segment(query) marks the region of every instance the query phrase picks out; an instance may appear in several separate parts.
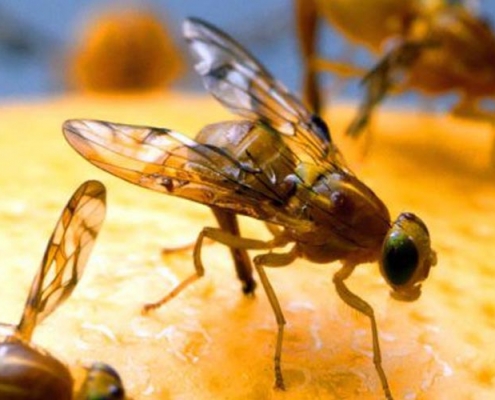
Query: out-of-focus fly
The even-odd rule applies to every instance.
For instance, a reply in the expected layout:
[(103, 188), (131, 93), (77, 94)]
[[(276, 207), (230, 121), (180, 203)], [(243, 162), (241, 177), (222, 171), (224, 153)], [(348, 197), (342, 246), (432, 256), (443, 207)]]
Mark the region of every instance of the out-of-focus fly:
[[(423, 0), (376, 0), (372, 2), (363, 2), (359, 0), (295, 0), (297, 30), (303, 56), (304, 74), (304, 98), (316, 112), (322, 107), (318, 82), (318, 72), (328, 71), (347, 78), (352, 77), (362, 78), (364, 93), (356, 115), (347, 129), (349, 135), (358, 136), (368, 124), (373, 112), (389, 94), (410, 91), (436, 96), (454, 93), (459, 95), (457, 103), (451, 108), (452, 115), (494, 124), (495, 114), (483, 101), (493, 99), (495, 88), (495, 31), (487, 19), (472, 10), (472, 1), (458, 0), (427, 1)], [(365, 47), (379, 57), (369, 71), (349, 63), (319, 58), (317, 43), (320, 21), (327, 21), (350, 42)], [(495, 166), (495, 142), (491, 150), (491, 163)]]
[[(73, 379), (67, 367), (46, 351), (31, 343), (32, 334), (37, 325), (68, 298), (79, 281), (105, 216), (106, 202), (106, 189), (99, 181), (87, 181), (78, 188), (65, 207), (48, 243), (40, 268), (33, 281), (20, 322), (16, 325), (0, 324), (0, 398), (5, 399), (32, 400), (73, 400)], [(100, 399), (105, 400), (118, 400), (124, 398), (124, 390), (119, 376), (109, 365), (95, 362), (88, 370), (83, 389), (77, 395), (78, 400)], [(100, 383), (104, 375), (108, 377), (108, 371), (113, 371), (113, 379), (107, 379), (104, 388)]]
[[(421, 292), (421, 284), (436, 261), (426, 225), (415, 214), (403, 213), (392, 224), (387, 208), (379, 198), (347, 168), (323, 120), (310, 112), (290, 93), (251, 55), (230, 37), (211, 25), (198, 19), (187, 19), (182, 28), (193, 55), (197, 58), (196, 69), (210, 93), (227, 108), (246, 119), (209, 125), (202, 129), (194, 140), (170, 129), (126, 125), (93, 120), (70, 120), (65, 122), (63, 128), (66, 139), (81, 154), (94, 165), (137, 185), (204, 204), (212, 208), (220, 224), (220, 228), (205, 227), (200, 233), (194, 248), (195, 273), (157, 303), (146, 306), (147, 310), (158, 307), (204, 274), (201, 251), (204, 238), (209, 238), (228, 246), (232, 251), (244, 292), (249, 293), (255, 289), (247, 249), (267, 250), (266, 254), (255, 256), (253, 262), (276, 317), (278, 332), (275, 354), (276, 388), (284, 388), (280, 362), (285, 321), (280, 304), (265, 272), (265, 267), (283, 267), (301, 257), (319, 264), (339, 260), (343, 263), (333, 279), (337, 292), (344, 302), (368, 316), (372, 326), (374, 362), (386, 395), (391, 398), (388, 382), (382, 368), (376, 323), (371, 306), (349, 290), (344, 282), (359, 264), (379, 260), (382, 274), (391, 286), (393, 297), (403, 300), (416, 300)], [(266, 222), (273, 235), (273, 240), (265, 241), (240, 237), (236, 214), (249, 216)], [(293, 245), (287, 253), (274, 253), (275, 249), (289, 244)]]

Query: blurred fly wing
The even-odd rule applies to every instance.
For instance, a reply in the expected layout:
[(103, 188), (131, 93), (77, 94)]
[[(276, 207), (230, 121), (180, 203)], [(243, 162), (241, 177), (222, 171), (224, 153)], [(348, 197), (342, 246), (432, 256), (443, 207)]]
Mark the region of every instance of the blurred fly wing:
[(323, 160), (337, 152), (331, 141), (329, 129), (323, 120), (311, 112), (261, 65), (251, 54), (225, 33), (204, 21), (191, 17), (183, 23), (183, 33), (197, 62), (195, 66), (196, 70), (201, 76), (205, 86), (215, 98), (231, 111), (236, 114), (253, 121), (261, 120), (281, 133), (289, 146), (304, 160), (309, 157), (309, 161)]
[(106, 210), (106, 190), (102, 183), (95, 181), (87, 181), (76, 190), (62, 212), (49, 241), (39, 270), (33, 281), (21, 320), (18, 327), (18, 334), (25, 340), (30, 340), (33, 330), (42, 320), (56, 309), (62, 302), (68, 298), (80, 279), (104, 219)]
[(346, 130), (347, 135), (355, 137), (359, 136), (368, 125), (374, 109), (379, 105), (389, 92), (392, 86), (392, 82), (390, 74), (390, 58), (385, 58), (370, 71), (365, 76), (362, 80), (361, 83), (365, 90), (364, 98), (360, 104), (357, 113)]
[(428, 39), (424, 41), (397, 41), (392, 48), (362, 79), (361, 84), (364, 88), (365, 92), (364, 97), (355, 116), (346, 131), (347, 135), (355, 137), (359, 136), (368, 125), (373, 112), (378, 105), (382, 102), (391, 91), (399, 85), (402, 77), (401, 72), (413, 65), (424, 49), (437, 45)]
[[(136, 185), (178, 197), (185, 198), (209, 206), (214, 206), (262, 220), (273, 220), (277, 211), (276, 205), (286, 201), (286, 188), (271, 184), (269, 173), (255, 166), (246, 165), (238, 161), (221, 148), (197, 142), (184, 135), (170, 129), (128, 125), (94, 120), (67, 120), (63, 126), (64, 135), (71, 146), (92, 164), (112, 174)], [(260, 180), (266, 183), (262, 189), (246, 182)]]

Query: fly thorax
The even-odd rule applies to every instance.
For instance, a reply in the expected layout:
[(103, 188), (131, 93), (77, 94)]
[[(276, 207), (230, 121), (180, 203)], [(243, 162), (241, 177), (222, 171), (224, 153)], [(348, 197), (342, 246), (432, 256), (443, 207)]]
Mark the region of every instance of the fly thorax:
[(300, 185), (297, 197), (303, 204), (304, 213), (303, 217), (313, 223), (314, 234), (311, 240), (314, 245), (321, 245), (331, 243), (335, 251), (339, 250), (356, 251), (367, 254), (368, 259), (370, 254), (378, 256), (384, 237), (389, 229), (390, 223), (388, 211), (384, 205), (371, 190), (355, 177), (341, 170), (319, 172), (318, 169), (304, 171), (312, 180), (312, 185)]

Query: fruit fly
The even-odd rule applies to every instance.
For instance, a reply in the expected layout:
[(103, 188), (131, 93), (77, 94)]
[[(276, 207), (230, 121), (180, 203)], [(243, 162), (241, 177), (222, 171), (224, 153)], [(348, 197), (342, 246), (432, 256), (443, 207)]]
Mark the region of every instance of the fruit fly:
[[(304, 73), (304, 96), (310, 106), (319, 111), (321, 103), (317, 80), (317, 71), (326, 70), (345, 76), (361, 77), (365, 93), (357, 113), (347, 130), (348, 134), (356, 136), (366, 127), (374, 109), (390, 92), (417, 91), (435, 96), (455, 92), (459, 94), (459, 99), (452, 109), (453, 115), (495, 123), (495, 113), (483, 108), (479, 103), (484, 99), (493, 99), (495, 90), (495, 33), (484, 17), (477, 16), (464, 2), (455, 1), (383, 0), (368, 2), (357, 0), (296, 0), (296, 11), (297, 29), (303, 55)], [(379, 60), (368, 72), (354, 65), (319, 59), (316, 46), (318, 22), (322, 16), (349, 40), (365, 47), (379, 56)], [(495, 151), (491, 160), (495, 161)]]
[[(129, 125), (93, 120), (67, 120), (63, 126), (64, 135), (72, 147), (94, 165), (134, 184), (212, 207), (221, 228), (205, 227), (200, 233), (193, 249), (195, 272), (157, 303), (146, 306), (146, 310), (160, 306), (204, 274), (201, 250), (205, 237), (223, 244), (234, 250), (234, 259), (245, 293), (254, 291), (250, 262), (245, 262), (247, 249), (263, 250), (267, 253), (255, 256), (253, 263), (274, 312), (278, 328), (274, 360), (276, 388), (285, 388), (281, 368), (282, 341), (285, 319), (275, 292), (265, 272), (265, 268), (288, 266), (299, 257), (322, 264), (340, 260), (342, 265), (333, 278), (337, 293), (344, 302), (367, 316), (371, 323), (374, 363), (387, 398), (392, 398), (386, 376), (382, 367), (376, 320), (371, 306), (348, 288), (345, 282), (358, 264), (380, 260), (380, 268), (396, 299), (411, 301), (420, 297), (422, 283), (437, 260), (425, 224), (413, 213), (402, 213), (395, 222), (391, 222), (387, 207), (346, 165), (323, 120), (310, 112), (245, 49), (225, 33), (200, 19), (187, 19), (183, 25), (183, 33), (196, 60), (195, 67), (207, 89), (224, 107), (246, 119), (208, 125), (202, 129), (194, 140), (171, 129)], [(241, 237), (236, 220), (237, 214), (265, 221), (274, 238), (266, 241)], [(274, 252), (285, 245), (292, 245), (287, 252)]]
[[(106, 207), (106, 189), (99, 181), (87, 181), (77, 189), (62, 212), (48, 243), (40, 268), (33, 281), (20, 322), (16, 325), (0, 324), (0, 398), (20, 400), (64, 400), (73, 398), (73, 379), (67, 367), (45, 350), (34, 345), (31, 341), (34, 328), (68, 298), (80, 279), (94, 243), (104, 219)], [(79, 392), (77, 400), (118, 400), (124, 398), (124, 390), (120, 378), (115, 371), (112, 379), (107, 379), (104, 389), (99, 383), (107, 369), (112, 370), (109, 366), (103, 368), (101, 363), (95, 363), (87, 370), (87, 378), (83, 385), (84, 391)]]

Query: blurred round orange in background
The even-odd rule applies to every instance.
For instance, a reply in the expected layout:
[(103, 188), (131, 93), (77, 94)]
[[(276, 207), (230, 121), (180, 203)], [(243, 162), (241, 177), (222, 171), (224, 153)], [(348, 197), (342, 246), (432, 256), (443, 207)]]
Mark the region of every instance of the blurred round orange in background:
[(125, 8), (113, 8), (104, 12), (99, 12), (96, 17), (89, 20), (80, 35), (79, 43), (70, 56), (69, 63), (68, 80), (71, 87), (81, 90), (96, 92), (137, 91), (159, 89), (167, 87), (180, 75), (183, 68), (182, 56), (162, 20), (152, 10)]

